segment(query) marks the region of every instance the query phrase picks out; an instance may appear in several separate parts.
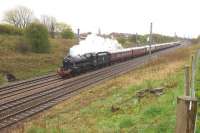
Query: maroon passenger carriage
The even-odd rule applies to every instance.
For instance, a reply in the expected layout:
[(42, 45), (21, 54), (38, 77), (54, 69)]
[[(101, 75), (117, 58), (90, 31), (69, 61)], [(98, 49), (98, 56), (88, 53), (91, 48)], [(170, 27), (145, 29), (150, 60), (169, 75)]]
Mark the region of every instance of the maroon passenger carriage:
[[(112, 64), (113, 63), (123, 61), (133, 58), (141, 56), (148, 54), (150, 50), (150, 46), (146, 45), (147, 46), (136, 47), (123, 49), (121, 50), (112, 51), (110, 52), (111, 54), (110, 60)], [(152, 53), (158, 51), (166, 49), (172, 47), (179, 45), (180, 45), (180, 42), (173, 42), (169, 43), (155, 44), (151, 46), (151, 51)]]

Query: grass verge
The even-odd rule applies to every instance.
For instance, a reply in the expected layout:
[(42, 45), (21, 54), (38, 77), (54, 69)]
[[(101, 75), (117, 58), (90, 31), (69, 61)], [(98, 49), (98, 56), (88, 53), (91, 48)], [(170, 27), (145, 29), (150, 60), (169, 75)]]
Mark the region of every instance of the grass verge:
[(195, 84), (196, 96), (198, 100), (198, 104), (197, 115), (196, 130), (196, 133), (200, 133), (200, 103), (199, 105), (200, 99), (200, 58), (198, 58), (196, 66), (196, 71), (195, 80)]

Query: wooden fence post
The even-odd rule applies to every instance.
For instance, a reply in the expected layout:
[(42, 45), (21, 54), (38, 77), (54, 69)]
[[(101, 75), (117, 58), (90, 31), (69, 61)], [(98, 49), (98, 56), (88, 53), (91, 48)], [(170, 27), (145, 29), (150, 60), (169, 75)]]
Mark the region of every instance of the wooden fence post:
[(177, 104), (176, 121), (176, 133), (194, 133), (195, 125), (196, 116), (197, 110), (197, 99), (195, 98), (193, 98), (189, 96), (181, 96), (183, 97), (178, 97), (177, 100)]
[(189, 76), (190, 69), (188, 68), (190, 68), (187, 64), (185, 67), (185, 96), (189, 96), (190, 94), (190, 74)]
[[(194, 133), (195, 127), (196, 116), (197, 110), (197, 99), (193, 96), (192, 98), (190, 95), (190, 85), (191, 81), (190, 72), (190, 68), (187, 64), (185, 67), (185, 82), (184, 95), (186, 96), (179, 97), (177, 98), (177, 102), (176, 119), (176, 130), (175, 128), (176, 133)], [(193, 58), (192, 59), (193, 61)]]

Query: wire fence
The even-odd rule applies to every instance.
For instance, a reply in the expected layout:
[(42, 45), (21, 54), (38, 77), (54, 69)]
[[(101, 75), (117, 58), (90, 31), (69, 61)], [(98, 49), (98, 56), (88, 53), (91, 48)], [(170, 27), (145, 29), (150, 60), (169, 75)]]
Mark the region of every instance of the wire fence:
[[(193, 57), (192, 55), (192, 59), (191, 63), (192, 61), (191, 68), (191, 95), (192, 97), (196, 97), (196, 89), (197, 89), (195, 85), (196, 79), (197, 81), (196, 77), (197, 71), (196, 72), (197, 67), (200, 67), (198, 63), (199, 63), (200, 55), (200, 48), (194, 55)], [(197, 127), (198, 115), (196, 115), (195, 126), (194, 133), (196, 133)]]
[(198, 121), (197, 114), (198, 104), (197, 104), (199, 96), (200, 85), (198, 85), (198, 81), (197, 78), (199, 78), (200, 70), (200, 48), (198, 51), (193, 54), (190, 64), (185, 66), (185, 81), (184, 96), (181, 96), (177, 97), (177, 103), (176, 122), (176, 133), (196, 133), (197, 129), (198, 129), (197, 126)]

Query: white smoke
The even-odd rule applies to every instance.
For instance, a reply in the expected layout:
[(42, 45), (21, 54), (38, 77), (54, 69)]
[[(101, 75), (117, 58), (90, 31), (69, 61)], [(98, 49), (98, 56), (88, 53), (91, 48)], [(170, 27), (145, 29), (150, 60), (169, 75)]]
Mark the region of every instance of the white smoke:
[(86, 53), (94, 53), (108, 51), (113, 51), (121, 49), (123, 49), (123, 48), (117, 41), (112, 39), (106, 38), (101, 37), (94, 34), (90, 34), (92, 35), (88, 35), (88, 36), (85, 40), (81, 41), (80, 42), (78, 45), (74, 45), (74, 46), (70, 48), (69, 53), (70, 56), (75, 56), (82, 55)]

